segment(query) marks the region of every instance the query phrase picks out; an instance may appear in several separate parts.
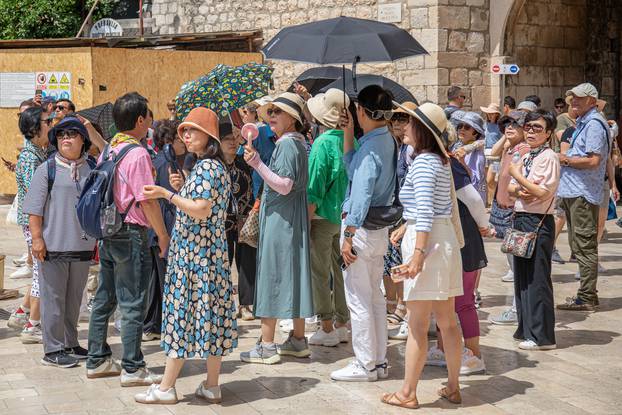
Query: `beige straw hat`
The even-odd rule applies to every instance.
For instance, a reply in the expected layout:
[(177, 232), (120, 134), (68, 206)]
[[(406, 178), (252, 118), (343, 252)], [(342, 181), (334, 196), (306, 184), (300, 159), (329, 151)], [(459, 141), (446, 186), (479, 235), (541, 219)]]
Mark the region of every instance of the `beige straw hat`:
[(425, 103), (412, 110), (394, 101), (394, 105), (401, 109), (406, 113), (412, 116), (421, 122), (432, 133), (443, 153), (447, 157), (449, 157), (443, 138), (443, 132), (446, 132), (448, 121), (444, 111), (440, 106), (432, 103)]
[[(336, 88), (330, 88), (324, 93), (320, 93), (308, 100), (307, 105), (309, 111), (314, 118), (320, 123), (325, 126), (333, 129), (337, 127), (339, 123), (340, 115), (344, 108), (344, 92)], [(349, 97), (345, 96), (345, 102), (347, 108), (350, 104)]]
[(303, 123), (302, 112), (306, 102), (297, 94), (288, 92), (284, 92), (276, 97), (274, 100), (258, 108), (258, 113), (263, 120), (269, 120), (267, 110), (275, 106), (286, 112), (301, 123)]
[(501, 114), (500, 108), (498, 104), (496, 103), (490, 103), (488, 107), (480, 107), (480, 109), (483, 113), (490, 114), (495, 114), (493, 113)]

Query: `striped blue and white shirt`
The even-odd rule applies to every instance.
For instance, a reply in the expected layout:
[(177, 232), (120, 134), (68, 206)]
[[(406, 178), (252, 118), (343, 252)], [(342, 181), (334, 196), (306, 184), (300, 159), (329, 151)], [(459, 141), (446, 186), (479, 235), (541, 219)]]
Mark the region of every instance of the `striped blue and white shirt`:
[(417, 156), (410, 166), (399, 195), (404, 209), (403, 218), (416, 221), (415, 231), (431, 232), (433, 219), (441, 217), (447, 218), (451, 216), (452, 205), (450, 185), (451, 175), (449, 162), (445, 166), (438, 155), (431, 153), (424, 153)]

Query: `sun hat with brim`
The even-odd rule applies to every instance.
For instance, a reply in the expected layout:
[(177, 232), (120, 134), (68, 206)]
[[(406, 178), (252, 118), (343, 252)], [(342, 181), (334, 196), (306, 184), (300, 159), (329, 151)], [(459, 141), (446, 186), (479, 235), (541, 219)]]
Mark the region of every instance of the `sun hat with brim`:
[(48, 132), (48, 140), (54, 147), (58, 148), (56, 134), (61, 131), (73, 130), (77, 131), (82, 137), (84, 142), (85, 150), (87, 152), (91, 145), (91, 141), (87, 130), (80, 120), (76, 117), (72, 116), (66, 116)]
[(525, 121), (526, 113), (522, 111), (513, 110), (507, 115), (503, 116), (498, 120), (497, 124), (503, 133), (508, 124), (515, 122), (519, 125), (519, 127), (523, 128)]
[[(269, 108), (277, 107), (286, 112), (301, 123), (303, 123), (302, 113), (305, 103), (303, 99), (297, 94), (288, 92), (284, 92), (278, 96), (271, 102), (258, 108), (259, 115), (265, 120), (269, 119), (267, 112)], [(343, 94), (342, 99), (343, 101)]]
[(449, 157), (446, 147), (444, 132), (446, 131), (448, 122), (444, 110), (438, 105), (431, 103), (425, 103), (414, 109), (410, 109), (405, 106), (394, 101), (393, 104), (404, 112), (419, 120), (432, 134), (435, 138), (443, 154), (447, 157)]
[(538, 107), (537, 106), (536, 104), (530, 101), (521, 101), (517, 107), (518, 110), (526, 110), (531, 112), (536, 111)]
[(490, 103), (488, 107), (480, 107), (480, 110), (484, 113), (488, 114), (492, 114), (496, 113), (497, 114), (501, 114), (499, 105), (495, 103)]
[[(320, 123), (325, 126), (333, 129), (337, 127), (339, 123), (340, 116), (344, 108), (344, 95), (343, 91), (336, 88), (330, 88), (324, 93), (320, 93), (311, 98), (307, 102), (307, 107), (312, 116)], [(350, 104), (349, 97), (345, 94), (345, 101), (346, 109)]]
[(458, 124), (464, 124), (468, 125), (476, 131), (482, 138), (485, 134), (485, 130), (484, 127), (485, 123), (483, 119), (480, 115), (475, 112), (469, 111), (465, 111), (458, 114), (454, 113), (451, 118), (455, 120), (456, 129)]
[[(401, 103), (401, 106), (410, 110), (413, 111), (418, 108), (418, 104), (414, 102), (408, 101)], [(400, 107), (399, 107), (393, 111), (394, 115), (396, 113), (404, 113), (409, 114), (408, 112)]]
[(180, 124), (177, 131), (179, 136), (183, 137), (183, 129), (186, 127), (196, 128), (198, 130), (203, 132), (220, 142), (219, 135), (219, 121), (217, 115), (210, 109), (203, 107), (198, 107), (191, 110), (184, 120)]
[(569, 90), (566, 91), (566, 96), (573, 95), (577, 97), (592, 97), (597, 99), (599, 98), (598, 91), (595, 86), (590, 83), (582, 83)]

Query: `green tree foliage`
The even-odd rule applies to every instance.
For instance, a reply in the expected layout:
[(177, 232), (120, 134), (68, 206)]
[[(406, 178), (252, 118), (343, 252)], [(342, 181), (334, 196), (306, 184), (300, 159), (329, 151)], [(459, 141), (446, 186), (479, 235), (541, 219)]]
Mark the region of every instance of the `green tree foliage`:
[[(74, 37), (95, 0), (0, 0), (0, 39), (8, 40), (13, 39), (33, 39)], [(120, 0), (101, 0), (93, 16), (94, 20), (108, 16), (117, 5)]]

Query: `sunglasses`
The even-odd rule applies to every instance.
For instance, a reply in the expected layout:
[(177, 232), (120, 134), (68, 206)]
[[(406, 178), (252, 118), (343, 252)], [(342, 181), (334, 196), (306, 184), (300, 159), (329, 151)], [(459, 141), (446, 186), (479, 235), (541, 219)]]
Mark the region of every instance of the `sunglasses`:
[(54, 107), (56, 108), (55, 109), (60, 111), (67, 110), (70, 108), (62, 105), (58, 105)]
[(540, 133), (544, 131), (546, 129), (542, 125), (534, 123), (529, 123), (524, 126), (524, 131), (527, 132)]
[(508, 127), (512, 127), (512, 129), (516, 130), (522, 127), (520, 125), (517, 121), (507, 121), (501, 125), (500, 128), (500, 130), (503, 134)]
[(70, 140), (76, 139), (79, 134), (80, 133), (76, 130), (71, 129), (67, 130), (61, 130), (57, 132), (55, 136), (58, 141), (60, 141), (66, 139), (72, 139)]
[(47, 126), (50, 126), (51, 125), (53, 121), (53, 117), (49, 117), (47, 118), (42, 118), (41, 121), (46, 123)]
[(466, 99), (466, 96), (464, 95), (460, 95), (459, 98)]
[(470, 125), (463, 123), (461, 123), (457, 125), (456, 129), (458, 130), (463, 129), (468, 131), (471, 130), (475, 130)]
[(266, 111), (268, 117), (276, 116), (280, 115), (283, 111), (283, 110), (277, 107), (278, 108), (271, 108)]
[(391, 122), (394, 123), (408, 123), (410, 119), (410, 117), (408, 114), (402, 113), (394, 113), (391, 119)]
[(357, 104), (357, 107), (363, 108), (365, 112), (369, 115), (371, 119), (378, 121), (384, 119), (385, 121), (389, 121), (392, 119), (393, 115), (393, 110), (376, 110), (372, 111), (362, 106)]
[(565, 105), (555, 105), (555, 108), (558, 109), (564, 109), (565, 107)]

